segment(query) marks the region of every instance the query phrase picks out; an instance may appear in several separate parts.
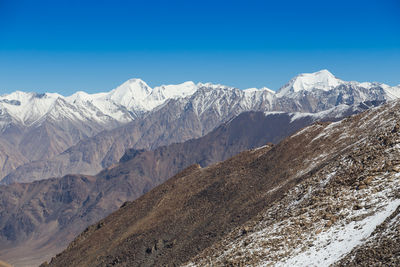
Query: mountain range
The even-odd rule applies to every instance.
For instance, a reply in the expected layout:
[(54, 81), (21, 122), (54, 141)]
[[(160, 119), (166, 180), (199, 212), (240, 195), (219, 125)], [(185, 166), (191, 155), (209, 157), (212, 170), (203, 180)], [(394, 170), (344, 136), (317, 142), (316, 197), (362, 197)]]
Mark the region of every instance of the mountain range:
[(0, 145), (3, 149), (0, 174), (3, 183), (26, 182), (74, 173), (93, 175), (117, 162), (127, 149), (153, 149), (159, 146), (187, 140), (205, 135), (219, 125), (245, 111), (317, 113), (342, 105), (353, 106), (363, 102), (392, 100), (400, 97), (400, 87), (391, 87), (381, 83), (359, 82), (346, 82), (334, 77), (327, 69), (315, 73), (298, 75), (276, 93), (268, 88), (241, 90), (231, 87), (206, 83), (187, 82), (177, 85), (170, 85), (151, 88), (144, 82), (138, 79), (131, 79), (109, 93), (88, 94), (80, 91), (67, 98), (57, 94), (40, 94), (17, 92), (0, 97), (1, 124)]
[[(64, 253), (50, 262), (56, 266), (75, 265), (136, 265), (195, 264), (239, 265), (250, 261), (237, 256), (240, 251), (233, 250), (225, 257), (212, 253), (232, 247), (240, 247), (244, 240), (238, 245), (232, 238), (236, 232), (254, 232), (252, 221), (269, 207), (278, 215), (275, 210), (285, 210), (290, 200), (281, 200), (299, 186), (313, 192), (315, 185), (302, 184), (304, 178), (313, 181), (321, 176), (312, 176), (326, 165), (339, 164), (338, 157), (350, 149), (361, 150), (360, 143), (366, 146), (375, 146), (374, 142), (364, 143), (365, 139), (378, 138), (395, 145), (397, 129), (393, 124), (400, 95), (400, 86), (393, 87), (380, 83), (342, 81), (326, 70), (298, 75), (276, 92), (266, 88), (251, 88), (243, 90), (219, 84), (186, 82), (178, 85), (167, 85), (151, 88), (140, 79), (131, 79), (108, 93), (88, 94), (81, 91), (67, 97), (52, 93), (41, 94), (17, 92), (0, 97), (1, 124), (0, 145), (1, 174), (0, 199), (0, 258), (17, 266), (38, 265), (58, 253), (89, 225), (94, 224), (73, 242)], [(109, 231), (116, 237), (115, 252), (101, 246), (93, 253), (93, 242), (88, 238), (88, 247), (81, 247), (81, 241), (104, 225), (98, 221), (111, 213), (105, 220), (114, 220)], [(150, 222), (151, 228), (132, 226), (133, 230), (119, 236), (128, 223), (136, 226), (136, 220)], [(183, 240), (176, 237), (178, 229), (167, 225), (171, 222), (181, 224), (188, 238)], [(342, 133), (323, 139), (324, 131), (331, 127)], [(383, 157), (387, 157), (385, 147), (376, 147), (374, 151)], [(382, 134), (379, 127), (383, 129), (394, 127), (390, 134)], [(137, 216), (117, 215), (127, 209)], [(143, 239), (147, 245), (143, 251), (132, 251), (131, 246), (141, 250)], [(159, 222), (153, 218), (157, 214), (167, 215)], [(76, 261), (67, 258), (71, 250)], [(369, 119), (374, 125), (360, 124)], [(104, 255), (110, 255), (93, 259), (92, 255)], [(162, 236), (154, 241), (152, 234)], [(279, 264), (275, 259), (266, 263)], [(160, 203), (171, 203), (170, 208)], [(265, 264), (258, 259), (254, 264)], [(181, 199), (180, 190), (186, 190)], [(342, 166), (344, 176), (349, 175)], [(200, 214), (210, 214), (202, 219)], [(78, 254), (82, 250), (90, 254)]]

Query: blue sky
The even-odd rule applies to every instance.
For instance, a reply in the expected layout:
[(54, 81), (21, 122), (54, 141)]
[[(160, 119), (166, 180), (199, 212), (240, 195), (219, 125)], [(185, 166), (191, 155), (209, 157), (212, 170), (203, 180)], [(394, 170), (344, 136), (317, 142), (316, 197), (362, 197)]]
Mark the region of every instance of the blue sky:
[(67, 95), (79, 90), (91, 92), (108, 91), (130, 78), (142, 78), (151, 86), (183, 82), (188, 80), (221, 83), (241, 88), (266, 86), (275, 90), (299, 73), (327, 69), (343, 80), (378, 81), (394, 85), (400, 84), (400, 0), (276, 1), (217, 1), (175, 1), (140, 1), (106, 0), (88, 1), (0, 0), (0, 94), (17, 90), (42, 92), (49, 91)]

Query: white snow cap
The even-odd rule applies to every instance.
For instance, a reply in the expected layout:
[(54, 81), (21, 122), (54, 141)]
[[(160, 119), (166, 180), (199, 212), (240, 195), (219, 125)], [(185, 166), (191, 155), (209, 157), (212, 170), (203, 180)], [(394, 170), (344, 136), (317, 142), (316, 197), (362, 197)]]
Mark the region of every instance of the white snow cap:
[(131, 102), (136, 100), (136, 101), (145, 99), (151, 92), (151, 88), (141, 79), (130, 79), (115, 89), (110, 92), (110, 99), (117, 103), (127, 107), (130, 107), (132, 103)]
[[(0, 110), (13, 120), (29, 126), (40, 121), (42, 117), (57, 113), (65, 117), (73, 116), (84, 120), (88, 119), (106, 123), (112, 118), (121, 122), (127, 122), (132, 120), (131, 113), (141, 113), (150, 111), (171, 99), (185, 98), (191, 96), (201, 88), (207, 87), (206, 92), (199, 92), (207, 94), (209, 89), (227, 91), (232, 90), (237, 93), (237, 88), (220, 84), (206, 83), (195, 83), (190, 81), (174, 85), (163, 85), (152, 88), (141, 79), (135, 78), (127, 81), (113, 90), (106, 92), (91, 94), (79, 91), (67, 97), (54, 93), (37, 94), (17, 91), (10, 94), (0, 96)], [(380, 88), (384, 91), (379, 93), (387, 100), (400, 98), (400, 86), (393, 87), (383, 84), (366, 82), (362, 83), (354, 82), (346, 82), (338, 79), (326, 69), (313, 73), (301, 74), (292, 79), (276, 93), (265, 87), (259, 89), (255, 88), (250, 88), (240, 91), (239, 96), (243, 97), (243, 101), (249, 108), (256, 101), (260, 99), (267, 100), (271, 103), (282, 96), (297, 97), (296, 92), (318, 89), (328, 91), (342, 84), (347, 84), (368, 89)], [(361, 93), (362, 99), (368, 99), (368, 95)]]
[(325, 69), (317, 72), (311, 73), (307, 73), (301, 74), (290, 80), (288, 84), (284, 85), (278, 92), (278, 95), (281, 96), (290, 93), (304, 91), (309, 91), (312, 89), (318, 89), (328, 91), (337, 86), (343, 83), (343, 81), (337, 78), (331, 73)]
[(197, 86), (192, 81), (188, 81), (183, 83), (175, 85), (162, 85), (154, 88), (151, 94), (153, 99), (156, 100), (163, 100), (167, 98), (173, 98), (184, 97), (190, 95), (191, 95), (197, 90)]

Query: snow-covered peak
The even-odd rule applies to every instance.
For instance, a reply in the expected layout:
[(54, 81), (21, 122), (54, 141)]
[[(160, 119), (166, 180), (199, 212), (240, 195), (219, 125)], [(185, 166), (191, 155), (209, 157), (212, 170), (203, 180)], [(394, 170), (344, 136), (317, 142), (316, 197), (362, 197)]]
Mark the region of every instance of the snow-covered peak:
[(90, 101), (92, 99), (92, 95), (89, 94), (83, 91), (78, 91), (72, 95), (67, 97), (66, 98), (68, 102), (85, 101)]
[(138, 104), (139, 101), (145, 99), (150, 94), (152, 90), (143, 80), (139, 79), (130, 79), (109, 93), (109, 98), (116, 103), (129, 108), (133, 107)]
[[(26, 103), (35, 99), (56, 99), (62, 96), (56, 93), (45, 93), (39, 94), (41, 93), (28, 92), (16, 91), (9, 94), (7, 94), (0, 96), (0, 100), (6, 100), (10, 101), (15, 100), (13, 101), (18, 101), (22, 104)], [(5, 101), (3, 102), (8, 102), (6, 101)]]
[(243, 92), (247, 93), (251, 93), (259, 91), (259, 89), (257, 88), (246, 88), (248, 89), (244, 89)]
[(196, 92), (198, 88), (196, 84), (195, 85), (192, 81), (188, 81), (183, 83), (175, 85), (163, 85), (153, 88), (150, 94), (142, 101), (144, 106), (146, 110), (150, 110), (162, 104), (169, 99), (173, 99), (182, 98), (189, 96)]
[(192, 81), (188, 81), (183, 83), (175, 85), (163, 85), (154, 88), (151, 94), (155, 100), (162, 100), (171, 98), (184, 97), (191, 95), (198, 89), (197, 85)]
[(0, 99), (8, 99), (17, 100), (21, 101), (30, 99), (37, 93), (29, 92), (16, 91), (9, 94), (5, 94), (0, 96)]
[[(0, 96), (0, 109), (4, 117), (10, 118), (14, 121), (27, 125), (40, 122), (51, 113), (55, 119), (60, 117), (54, 113), (67, 114), (74, 114), (75, 118), (87, 116), (87, 119), (107, 123), (111, 120), (125, 123), (165, 103), (170, 99), (182, 99), (195, 95), (206, 106), (217, 98), (224, 100), (222, 102), (228, 104), (236, 97), (242, 98), (239, 102), (241, 107), (247, 110), (259, 103), (268, 104), (267, 110), (287, 108), (287, 102), (280, 102), (282, 97), (286, 97), (303, 101), (303, 94), (296, 94), (301, 91), (320, 90), (328, 91), (341, 85), (337, 90), (332, 91), (332, 98), (327, 99), (324, 94), (315, 94), (315, 98), (322, 103), (318, 109), (314, 106), (304, 109), (308, 111), (321, 110), (322, 105), (329, 108), (337, 104), (338, 91), (340, 91), (340, 103), (359, 102), (374, 99), (383, 99), (388, 100), (400, 98), (400, 86), (392, 87), (384, 84), (373, 82), (346, 82), (338, 79), (326, 69), (317, 72), (301, 74), (294, 78), (277, 93), (265, 87), (259, 89), (253, 88), (242, 90), (229, 86), (210, 83), (196, 83), (189, 81), (174, 85), (163, 85), (152, 88), (140, 79), (131, 79), (114, 89), (108, 92), (89, 94), (83, 91), (79, 91), (70, 96), (65, 97), (56, 93), (46, 93), (42, 94), (17, 91), (10, 94)], [(301, 107), (291, 107), (287, 110), (302, 110)], [(224, 107), (216, 104), (216, 111)], [(80, 114), (75, 114), (78, 110)], [(60, 104), (56, 105), (58, 100)]]
[(1, 105), (0, 108), (4, 109), (11, 117), (20, 122), (25, 123), (32, 123), (40, 118), (49, 111), (57, 100), (58, 99), (63, 97), (56, 93), (45, 93), (41, 94), (30, 92), (25, 92), (17, 91), (10, 94), (1, 96), (0, 101)]
[(209, 82), (205, 83), (203, 83), (199, 82), (197, 85), (199, 88), (204, 87), (214, 89), (219, 89), (217, 88), (223, 89), (225, 89), (234, 88), (232, 87), (220, 84), (214, 84)]
[(328, 91), (338, 86), (344, 82), (337, 78), (331, 73), (325, 69), (320, 71), (312, 73), (305, 73), (301, 74), (290, 80), (288, 84), (284, 85), (278, 92), (278, 96), (282, 96), (290, 93), (294, 93), (302, 91), (309, 91), (313, 89), (317, 89), (325, 91)]
[(270, 93), (275, 94), (276, 92), (266, 87), (263, 87), (259, 90), (262, 91), (266, 91)]

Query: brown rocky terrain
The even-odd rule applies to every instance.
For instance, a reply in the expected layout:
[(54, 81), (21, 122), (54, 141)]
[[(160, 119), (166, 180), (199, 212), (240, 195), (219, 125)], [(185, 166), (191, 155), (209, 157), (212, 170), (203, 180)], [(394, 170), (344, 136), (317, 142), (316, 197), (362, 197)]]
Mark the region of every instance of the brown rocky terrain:
[(193, 164), (197, 163), (204, 167), (216, 162), (224, 160), (244, 150), (259, 147), (270, 142), (276, 143), (284, 137), (313, 122), (316, 118), (311, 115), (292, 120), (292, 115), (285, 113), (279, 113), (266, 115), (261, 112), (247, 112), (222, 125), (203, 137), (185, 142), (162, 146), (154, 150), (149, 151), (130, 149), (123, 156), (118, 164), (109, 167), (95, 176), (75, 175), (68, 175), (61, 178), (55, 178), (29, 183), (0, 186), (0, 258), (8, 261), (18, 266), (28, 266), (32, 263), (40, 263), (61, 250), (78, 234), (86, 227), (119, 208), (125, 201), (134, 200), (181, 170)]
[[(332, 161), (325, 161), (325, 153), (313, 159), (314, 164), (324, 164), (322, 168), (316, 169), (315, 173), (287, 192), (283, 198), (261, 213), (254, 219), (234, 230), (221, 241), (208, 248), (194, 258), (188, 265), (203, 265), (208, 263), (229, 265), (234, 264), (300, 266), (327, 266), (332, 264), (340, 266), (397, 266), (400, 259), (399, 251), (394, 241), (398, 238), (397, 218), (400, 202), (400, 128), (398, 120), (400, 103), (393, 103), (382, 110), (375, 110), (356, 116), (351, 120), (345, 120), (338, 125), (329, 126), (310, 143), (314, 144), (321, 139), (339, 146), (343, 143), (348, 146)], [(245, 235), (238, 235), (243, 229), (247, 230)], [(349, 137), (354, 139), (349, 143)]]
[(122, 266), (227, 265), (236, 266), (266, 264), (292, 266), (296, 265), (313, 266), (326, 266), (334, 263), (360, 265), (377, 262), (384, 265), (397, 264), (400, 256), (395, 245), (385, 246), (386, 241), (398, 236), (397, 221), (400, 199), (400, 124), (400, 102), (393, 102), (336, 123), (318, 123), (304, 129), (273, 147), (265, 147), (244, 152), (226, 161), (203, 168), (198, 165), (193, 165), (147, 193), (135, 201), (126, 203), (118, 210), (85, 230), (65, 250), (43, 266)]

